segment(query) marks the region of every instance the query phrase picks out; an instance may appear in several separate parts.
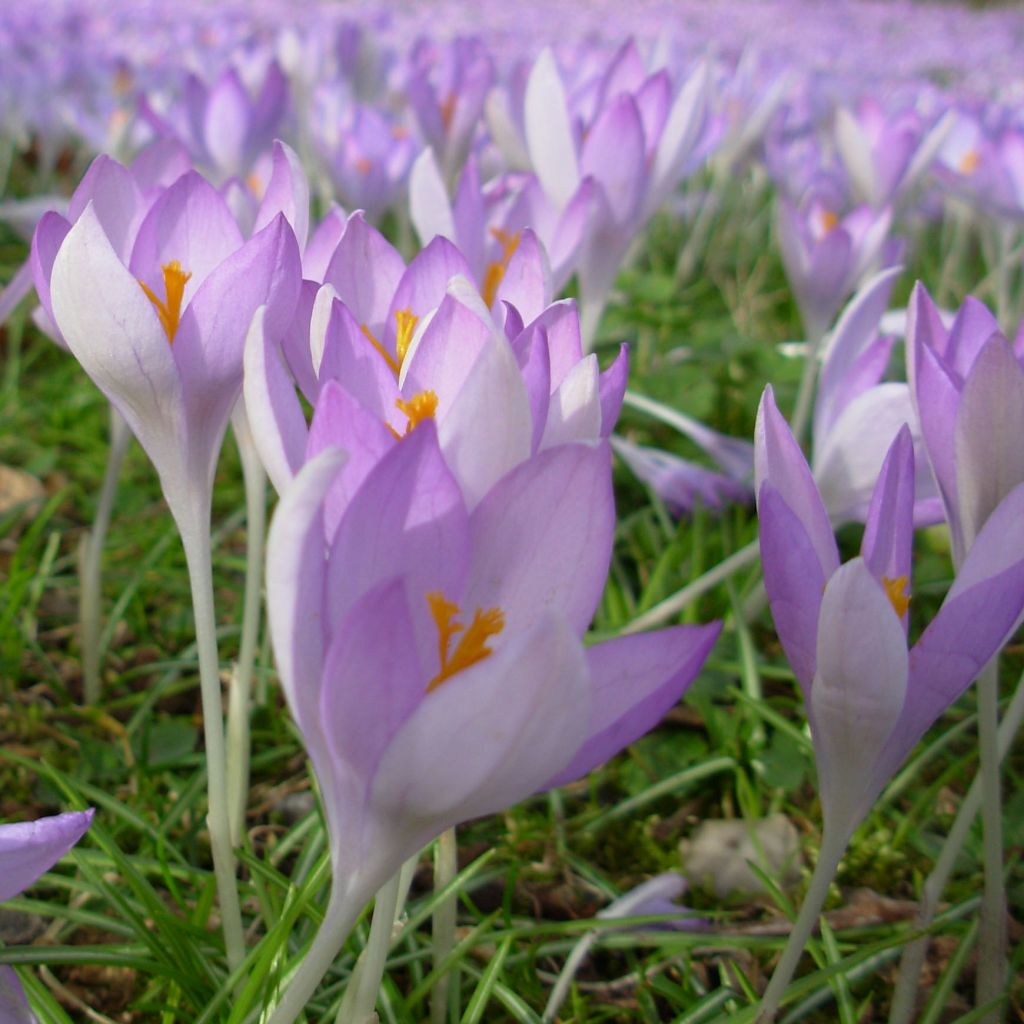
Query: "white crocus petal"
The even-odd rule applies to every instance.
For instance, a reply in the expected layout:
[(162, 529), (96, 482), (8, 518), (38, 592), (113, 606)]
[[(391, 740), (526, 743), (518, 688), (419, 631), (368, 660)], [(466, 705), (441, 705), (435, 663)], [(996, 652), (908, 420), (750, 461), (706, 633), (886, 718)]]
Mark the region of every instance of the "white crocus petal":
[(426, 147), (412, 166), (409, 181), (409, 200), (411, 221), (422, 246), (426, 246), (435, 236), (442, 236), (457, 244), (452, 206), (432, 148)]
[(875, 206), (880, 200), (879, 187), (870, 145), (855, 116), (846, 107), (840, 107), (835, 114), (835, 139), (837, 148), (848, 173), (857, 196), (862, 201)]
[(137, 281), (117, 257), (90, 203), (67, 235), (55, 259), (51, 280), (51, 296), (54, 318), (72, 353), (104, 394), (117, 406), (152, 460), (167, 488), (175, 491), (184, 485), (184, 402), (181, 380), (171, 345), (154, 308)]
[(903, 189), (909, 189), (924, 173), (936, 158), (947, 137), (952, 130), (957, 120), (956, 112), (950, 108), (935, 124), (920, 143), (905, 173), (903, 181)]
[(545, 48), (538, 57), (530, 73), (526, 88), (524, 110), (526, 142), (533, 168), (545, 191), (560, 211), (564, 210), (579, 184), (579, 171), (576, 149), (564, 86), (551, 48)]
[(1002, 499), (1017, 485), (1024, 482), (1024, 375), (1008, 343), (1000, 337), (994, 337), (984, 345), (965, 382), (955, 428), (955, 454), (957, 493), (965, 543), (969, 547), (985, 522)]
[(815, 674), (810, 697), (814, 741), (826, 829), (835, 835), (852, 832), (874, 800), (873, 770), (903, 708), (908, 682), (908, 652), (901, 622), (882, 585), (870, 573), (862, 558), (857, 558), (839, 568), (826, 585), (819, 617)]
[(864, 515), (886, 454), (897, 433), (904, 424), (909, 424), (914, 433), (918, 434), (916, 413), (906, 384), (892, 382), (871, 387), (845, 407), (814, 453), (813, 474), (832, 523), (843, 523)]
[(495, 335), (477, 360), (450, 411), (438, 424), (439, 440), (447, 462), (461, 487), (467, 507), (471, 511), (495, 482), (531, 454), (532, 422), (528, 396), (511, 348), (501, 337)]
[(338, 292), (330, 283), (322, 285), (318, 290), (315, 298), (310, 320), (309, 338), (311, 361), (314, 374), (318, 377), (323, 358), (326, 345), (326, 341), (334, 300), (339, 298)]
[(440, 684), (407, 720), (384, 754), (372, 785), (371, 800), (379, 814), (397, 820), (411, 820), (422, 827), (435, 823), (431, 835), (446, 825), (499, 810), (532, 794), (564, 767), (585, 739), (589, 717), (589, 675), (581, 645), (563, 619), (548, 614), (532, 629), (502, 644), (503, 636), (494, 638), (494, 654)]
[(544, 449), (560, 444), (582, 441), (595, 441), (600, 437), (601, 415), (599, 385), (599, 368), (596, 355), (591, 354), (576, 364), (569, 372), (553, 395), (540, 447)]

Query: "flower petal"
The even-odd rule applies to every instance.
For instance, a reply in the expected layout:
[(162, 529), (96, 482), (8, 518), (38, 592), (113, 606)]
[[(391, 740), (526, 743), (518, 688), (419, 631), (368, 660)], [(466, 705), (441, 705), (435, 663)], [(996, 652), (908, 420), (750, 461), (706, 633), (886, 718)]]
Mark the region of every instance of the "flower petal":
[(69, 812), (32, 821), (4, 824), (0, 825), (0, 902), (13, 898), (31, 885), (55, 864), (75, 845), (88, 829), (95, 811), (90, 809), (86, 811)]

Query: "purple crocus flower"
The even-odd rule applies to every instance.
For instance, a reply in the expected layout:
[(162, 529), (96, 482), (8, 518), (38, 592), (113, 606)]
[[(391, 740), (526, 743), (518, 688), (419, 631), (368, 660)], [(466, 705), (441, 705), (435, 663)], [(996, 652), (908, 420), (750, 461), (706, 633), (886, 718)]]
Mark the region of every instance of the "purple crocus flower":
[(906, 638), (910, 597), (914, 462), (910, 430), (900, 432), (885, 459), (868, 511), (861, 555), (842, 566), (828, 515), (807, 463), (767, 388), (759, 410), (756, 439), (756, 470), (762, 563), (776, 629), (804, 695), (816, 751), (826, 829), (833, 844), (844, 845), (889, 778), (932, 723), (966, 689), (1015, 628), (1024, 605), (1024, 487), (1015, 488), (991, 515), (961, 567), (941, 609), (908, 653)]
[[(28, 822), (0, 824), (0, 902), (13, 898), (30, 886), (56, 863), (79, 841), (91, 824), (95, 810), (65, 813)], [(35, 1020), (16, 974), (11, 967), (1, 967), (0, 972), (0, 1020), (5, 1024), (34, 1024)]]
[(968, 297), (948, 330), (926, 290), (919, 282), (912, 295), (908, 314), (906, 346), (910, 387), (920, 421), (922, 436), (951, 529), (955, 562), (960, 563), (999, 502), (1024, 479), (1024, 457), (1019, 440), (1024, 430), (1024, 375), (1019, 356), (1002, 333), (996, 320), (982, 303)]
[(578, 639), (590, 621), (604, 586), (614, 530), (609, 454), (606, 444), (561, 444), (521, 463), (494, 483), (470, 511), (443, 454), (433, 422), (424, 421), (380, 458), (354, 494), (332, 532), (325, 502), (338, 471), (342, 453), (325, 452), (304, 467), (282, 497), (269, 538), (267, 586), (271, 632), (283, 688), (310, 754), (320, 784), (330, 839), (334, 884), (323, 927), (305, 963), (310, 965), (281, 1002), (280, 1019), (305, 1002), (319, 978), (313, 965), (329, 963), (366, 900), (408, 857), (445, 828), (581, 776), (652, 726), (692, 680), (718, 633), (716, 625), (618, 639), (584, 649)]

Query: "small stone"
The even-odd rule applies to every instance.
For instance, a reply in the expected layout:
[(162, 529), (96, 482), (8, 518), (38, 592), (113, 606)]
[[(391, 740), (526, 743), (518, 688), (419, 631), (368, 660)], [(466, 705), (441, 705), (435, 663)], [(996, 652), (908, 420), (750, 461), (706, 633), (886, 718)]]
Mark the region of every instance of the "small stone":
[(795, 883), (800, 877), (799, 837), (796, 829), (785, 815), (777, 814), (758, 821), (731, 820), (705, 821), (695, 831), (691, 839), (680, 844), (680, 849), (684, 870), (692, 885), (709, 888), (721, 899), (736, 894), (764, 893), (764, 886), (748, 862), (754, 863), (784, 888)]
[(28, 473), (5, 465), (0, 464), (0, 515), (20, 506), (25, 506), (26, 510), (40, 503), (45, 496), (45, 490), (40, 481)]
[(306, 791), (288, 793), (275, 807), (287, 824), (294, 824), (307, 816), (315, 808), (315, 798), (312, 792)]

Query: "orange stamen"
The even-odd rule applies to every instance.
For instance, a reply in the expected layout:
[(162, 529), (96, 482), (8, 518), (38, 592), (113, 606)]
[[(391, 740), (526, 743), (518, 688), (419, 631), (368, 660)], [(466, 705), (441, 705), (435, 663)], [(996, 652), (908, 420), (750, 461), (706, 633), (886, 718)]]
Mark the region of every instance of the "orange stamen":
[(822, 234), (826, 235), (836, 228), (839, 223), (839, 217), (835, 212), (828, 210), (824, 210), (821, 215)]
[(503, 279), (508, 266), (520, 242), (521, 232), (512, 234), (499, 228), (491, 228), (490, 233), (502, 244), (502, 254), (499, 260), (492, 261), (487, 265), (481, 290), (481, 294), (487, 307), (493, 306), (497, 291)]
[(400, 370), (400, 366), (391, 355), (374, 336), (366, 324), (362, 324), (360, 329), (364, 335), (385, 361), (395, 375), (398, 376)]
[[(465, 627), (455, 618), (461, 611), (456, 603), (447, 600), (441, 592), (431, 592), (426, 595), (438, 632), (438, 646), (440, 670), (427, 686), (428, 693), (459, 672), (485, 659), (494, 652), (486, 643), (490, 638), (499, 634), (504, 629), (504, 615), (500, 608), (477, 609), (469, 626)], [(462, 635), (453, 652), (450, 649), (454, 638), (461, 631)]]
[(182, 270), (179, 261), (174, 260), (160, 267), (163, 273), (166, 301), (161, 301), (148, 285), (140, 279), (139, 283), (147, 297), (156, 308), (159, 318), (169, 342), (173, 344), (174, 338), (180, 322), (182, 302), (185, 286), (192, 275)]
[(446, 134), (450, 131), (454, 116), (457, 99), (455, 93), (451, 91), (440, 106), (440, 112), (444, 130)]
[(353, 165), (358, 172), (365, 176), (372, 170), (373, 164), (371, 160), (364, 156), (358, 156), (353, 161)]
[(958, 167), (959, 172), (964, 175), (971, 175), (976, 171), (981, 161), (980, 153), (974, 149), (970, 149), (964, 154), (959, 162)]
[(396, 340), (396, 348), (398, 367), (402, 365), (409, 348), (419, 317), (408, 309), (396, 311), (395, 315), (397, 327)]
[(903, 575), (893, 579), (883, 576), (882, 581), (886, 594), (898, 617), (902, 618), (907, 612), (911, 599), (908, 592), (909, 580), (907, 576)]
[(408, 418), (405, 435), (409, 434), (424, 420), (434, 418), (438, 403), (438, 397), (433, 390), (417, 392), (408, 402), (398, 398), (395, 404)]

